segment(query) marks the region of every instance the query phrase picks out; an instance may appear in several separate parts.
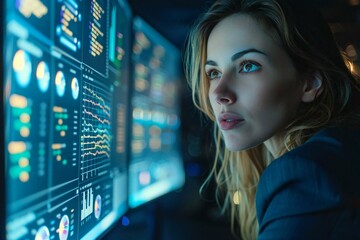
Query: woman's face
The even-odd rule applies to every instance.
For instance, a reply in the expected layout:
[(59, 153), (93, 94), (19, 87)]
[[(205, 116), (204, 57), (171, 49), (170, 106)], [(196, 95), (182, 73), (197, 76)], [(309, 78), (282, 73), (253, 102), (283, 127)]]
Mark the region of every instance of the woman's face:
[(205, 69), (210, 84), (209, 93), (209, 99), (220, 129), (224, 138), (226, 147), (230, 150), (235, 151), (243, 150), (265, 142), (266, 146), (281, 141), (282, 131), (286, 125), (290, 123), (301, 101), (303, 86), (289, 56), (276, 40), (270, 36), (270, 31), (250, 16), (242, 14), (235, 14), (224, 19), (216, 25), (209, 36), (207, 48), (207, 58)]

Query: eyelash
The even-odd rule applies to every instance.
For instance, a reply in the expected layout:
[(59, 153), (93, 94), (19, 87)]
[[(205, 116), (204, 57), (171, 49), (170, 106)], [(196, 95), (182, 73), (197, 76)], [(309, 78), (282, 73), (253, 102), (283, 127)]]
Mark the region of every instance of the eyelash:
[[(249, 60), (243, 60), (240, 64), (240, 69), (239, 73), (251, 73), (257, 71), (261, 69), (261, 65), (259, 63)], [(219, 77), (211, 77), (211, 74), (215, 72), (219, 74), (221, 74), (220, 71), (219, 71), (215, 69), (211, 69), (206, 72), (207, 79), (212, 80), (217, 78)], [(243, 71), (244, 67), (248, 64), (251, 64), (253, 68), (255, 66), (257, 69), (251, 71), (245, 72)]]
[(254, 65), (251, 67), (255, 66), (257, 69), (247, 72), (244, 73), (249, 73), (257, 71), (261, 69), (261, 65), (259, 63), (249, 60), (245, 60), (241, 62), (240, 67), (240, 71), (238, 72), (243, 72), (244, 66), (246, 66), (248, 64)]
[(206, 75), (209, 80), (213, 80), (214, 79), (218, 77), (211, 77), (211, 74), (215, 72), (219, 74), (220, 72), (214, 69), (210, 69), (210, 70), (206, 72)]

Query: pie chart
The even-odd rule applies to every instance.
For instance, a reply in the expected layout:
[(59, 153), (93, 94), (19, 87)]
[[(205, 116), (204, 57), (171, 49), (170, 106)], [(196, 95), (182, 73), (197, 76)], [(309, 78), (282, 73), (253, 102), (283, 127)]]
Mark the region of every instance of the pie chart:
[(49, 240), (50, 238), (50, 234), (49, 230), (46, 226), (42, 226), (37, 232), (35, 236), (35, 240)]
[(60, 97), (63, 97), (65, 93), (65, 88), (66, 84), (65, 77), (62, 71), (58, 71), (56, 74), (55, 79), (55, 83), (57, 95)]
[(72, 81), (71, 85), (72, 95), (75, 101), (78, 98), (79, 94), (79, 83), (77, 79), (78, 78), (73, 78)]
[(47, 91), (49, 87), (50, 77), (50, 73), (48, 65), (43, 61), (41, 61), (38, 65), (36, 71), (36, 77), (38, 81), (38, 86), (42, 93)]
[(98, 219), (100, 218), (101, 210), (101, 196), (99, 195), (98, 194), (95, 200), (94, 209), (95, 218)]
[(13, 60), (13, 69), (15, 74), (15, 78), (17, 82), (20, 86), (24, 88), (28, 86), (30, 82), (31, 78), (32, 69), (32, 65), (29, 54), (23, 50), (18, 50), (15, 54)]
[(59, 226), (58, 232), (59, 236), (59, 239), (62, 240), (67, 240), (69, 232), (69, 219), (67, 215), (64, 215), (61, 219)]

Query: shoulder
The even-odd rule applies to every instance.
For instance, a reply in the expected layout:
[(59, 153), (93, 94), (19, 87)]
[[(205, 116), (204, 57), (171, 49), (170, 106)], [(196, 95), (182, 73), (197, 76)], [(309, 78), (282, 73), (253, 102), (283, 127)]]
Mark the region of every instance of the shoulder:
[(334, 214), (326, 219), (335, 224), (342, 209), (350, 207), (360, 209), (360, 156), (360, 131), (343, 128), (333, 128), (320, 131), (301, 146), (285, 154), (281, 157), (273, 161), (266, 169), (262, 175), (259, 184), (256, 199), (256, 205), (258, 218), (261, 232), (272, 222), (286, 218), (288, 223), (290, 221), (296, 221), (306, 216), (308, 222), (326, 214)]
[[(331, 128), (327, 129), (324, 129), (318, 132), (302, 145), (274, 160), (266, 169), (262, 175), (260, 184), (265, 185), (266, 186), (269, 182), (264, 180), (270, 178), (276, 182), (299, 179), (304, 180), (319, 173), (325, 174), (326, 175), (331, 174), (331, 178), (339, 177), (346, 181), (346, 180), (351, 172), (358, 173), (358, 169), (360, 172), (360, 130), (344, 128)], [(312, 172), (311, 170), (316, 170), (316, 172)], [(353, 174), (357, 176), (359, 174)]]

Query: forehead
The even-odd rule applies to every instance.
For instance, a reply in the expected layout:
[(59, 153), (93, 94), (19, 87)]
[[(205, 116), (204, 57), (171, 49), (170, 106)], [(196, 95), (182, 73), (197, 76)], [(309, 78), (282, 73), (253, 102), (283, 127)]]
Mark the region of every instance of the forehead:
[(207, 44), (207, 54), (209, 59), (220, 54), (221, 56), (225, 55), (229, 51), (231, 55), (235, 51), (251, 48), (266, 50), (270, 50), (275, 47), (279, 48), (279, 43), (273, 36), (273, 29), (269, 28), (259, 20), (255, 20), (252, 16), (246, 14), (238, 13), (227, 17), (222, 20), (214, 27), (209, 36)]

